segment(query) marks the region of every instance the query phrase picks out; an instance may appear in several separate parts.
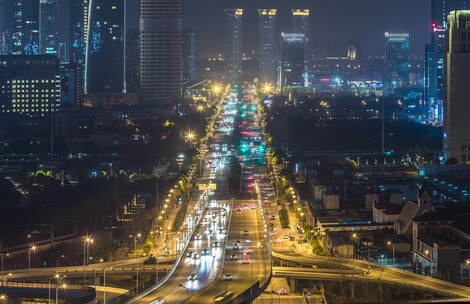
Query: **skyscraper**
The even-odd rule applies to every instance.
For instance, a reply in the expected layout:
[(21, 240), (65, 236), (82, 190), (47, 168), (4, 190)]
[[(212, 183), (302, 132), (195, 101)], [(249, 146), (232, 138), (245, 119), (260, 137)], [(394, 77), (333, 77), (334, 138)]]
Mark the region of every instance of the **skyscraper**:
[(468, 79), (468, 71), (470, 71), (470, 10), (465, 11), (454, 11), (449, 14), (448, 19), (448, 30), (446, 40), (446, 52), (445, 62), (446, 64), (445, 75), (444, 122), (444, 151), (447, 158), (454, 158), (461, 162), (470, 162), (470, 121), (469, 117), (470, 109), (470, 103), (468, 97), (470, 93), (470, 89)]
[(307, 82), (307, 76), (305, 62), (305, 39), (304, 34), (294, 33), (281, 33), (281, 63), (279, 81), (279, 85), (281, 88), (288, 87), (305, 87)]
[(58, 0), (40, 0), (39, 30), (40, 32), (39, 50), (41, 54), (51, 54), (58, 55), (59, 51), (58, 22)]
[(141, 78), (140, 82), (142, 102), (149, 104), (171, 105), (182, 96), (182, 0), (141, 0), (140, 21), (141, 43), (141, 55), (140, 68)]
[(431, 0), (431, 22), (430, 26), (431, 32), (431, 43), (426, 46), (425, 65), (425, 110), (428, 114), (428, 121), (438, 125), (442, 124), (443, 108), (442, 110), (444, 91), (443, 93), (444, 71), (445, 43), (445, 34), (447, 26), (447, 17), (451, 11), (470, 9), (470, 0)]
[(410, 54), (409, 47), (409, 33), (392, 33), (386, 32), (385, 35), (386, 42), (385, 55), (385, 86), (390, 89), (409, 85), (409, 58)]
[(39, 54), (39, 0), (11, 0), (3, 2), (3, 13), (4, 17), (2, 21), (3, 25), (3, 54)]
[(259, 76), (261, 81), (266, 82), (272, 82), (275, 78), (275, 57), (274, 53), (275, 39), (275, 25), (277, 10), (275, 9), (258, 9), (259, 17)]
[(311, 33), (310, 26), (310, 9), (291, 9), (292, 17), (292, 33), (303, 34), (304, 36), (304, 59), (306, 62), (306, 68), (308, 72), (310, 69), (310, 63), (312, 59), (313, 52), (312, 50), (312, 46), (310, 41), (311, 37), (310, 38)]
[(125, 36), (125, 0), (93, 0), (91, 8), (89, 29), (86, 54), (86, 66), (85, 93), (119, 93), (125, 91), (125, 58), (124, 54)]
[(182, 50), (183, 56), (182, 55), (183, 65), (183, 69), (182, 78), (184, 82), (191, 81), (195, 81), (198, 76), (198, 48), (197, 41), (198, 41), (196, 32), (189, 30), (183, 30), (183, 40), (182, 44), (183, 52)]
[(242, 41), (242, 18), (244, 13), (244, 9), (225, 9), (226, 21), (226, 32), (225, 55), (226, 76), (229, 81), (236, 82), (240, 81), (242, 72), (241, 60), (242, 54), (241, 55)]

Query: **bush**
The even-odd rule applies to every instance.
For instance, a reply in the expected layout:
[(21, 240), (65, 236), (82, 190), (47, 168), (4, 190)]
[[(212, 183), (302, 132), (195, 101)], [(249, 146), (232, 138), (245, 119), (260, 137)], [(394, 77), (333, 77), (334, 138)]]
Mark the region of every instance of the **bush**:
[(144, 261), (144, 265), (155, 265), (156, 263), (156, 258), (152, 256), (150, 256)]
[(289, 222), (288, 211), (285, 209), (281, 209), (279, 212), (279, 217), (282, 229), (283, 228), (289, 228)]
[(173, 222), (172, 232), (177, 232), (179, 228), (183, 225), (184, 220), (188, 207), (188, 203), (184, 203), (178, 211), (175, 217), (174, 224)]

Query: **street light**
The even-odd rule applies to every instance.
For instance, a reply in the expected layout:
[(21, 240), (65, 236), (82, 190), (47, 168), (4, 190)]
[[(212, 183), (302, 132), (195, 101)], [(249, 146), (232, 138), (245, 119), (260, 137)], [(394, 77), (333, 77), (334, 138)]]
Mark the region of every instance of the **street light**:
[(56, 268), (60, 267), (59, 266), (59, 261), (61, 258), (65, 258), (65, 255), (63, 255), (59, 256), (56, 260)]
[(86, 277), (86, 270), (85, 268), (87, 264), (87, 258), (89, 250), (89, 247), (92, 243), (93, 245), (94, 240), (91, 235), (86, 235), (83, 239), (83, 285), (85, 285)]
[(9, 254), (10, 253), (5, 253), (1, 254), (1, 274), (3, 277), (4, 273), (4, 256), (6, 255), (8, 258)]
[(28, 261), (29, 269), (31, 269), (31, 251), (35, 252), (37, 249), (38, 248), (34, 245), (33, 245), (29, 248), (28, 253)]
[(387, 241), (387, 245), (390, 246), (392, 246), (392, 266), (395, 266), (395, 244), (393, 242), (389, 241)]
[(51, 301), (51, 281), (54, 279), (58, 280), (59, 278), (59, 274), (56, 274), (56, 275), (48, 280), (48, 303), (52, 302)]
[[(137, 258), (137, 254), (136, 247), (137, 239), (141, 237), (142, 236), (141, 233), (137, 233), (136, 235), (130, 235), (130, 237), (134, 239), (134, 252), (135, 258)], [(139, 266), (137, 259), (136, 261), (136, 292), (138, 295), (139, 279)]]
[(111, 270), (114, 268), (112, 267), (108, 268), (105, 268), (103, 271), (104, 277), (103, 279), (104, 283), (103, 281), (104, 286), (103, 291), (103, 303), (106, 303), (106, 271)]

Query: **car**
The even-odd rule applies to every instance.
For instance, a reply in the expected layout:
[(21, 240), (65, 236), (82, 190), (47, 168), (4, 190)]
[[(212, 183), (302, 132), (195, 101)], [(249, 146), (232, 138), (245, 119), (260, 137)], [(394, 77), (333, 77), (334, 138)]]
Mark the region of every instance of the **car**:
[(193, 253), (192, 257), (195, 261), (196, 260), (200, 258), (200, 255), (199, 254), (195, 252), (196, 253)]
[(240, 206), (239, 208), (238, 206), (235, 210), (235, 211), (240, 212), (241, 210)]
[(238, 255), (233, 253), (232, 255), (231, 253), (230, 259), (233, 260), (237, 260), (238, 256)]
[(195, 240), (201, 240), (202, 236), (201, 238), (201, 234), (197, 234), (195, 237)]
[(188, 280), (192, 281), (197, 280), (198, 276), (197, 273), (190, 273), (188, 276)]
[(151, 304), (164, 304), (165, 302), (165, 300), (160, 298), (159, 298), (155, 300), (150, 303)]
[(220, 247), (220, 243), (216, 241), (216, 242), (213, 243), (213, 247)]
[(193, 251), (188, 251), (186, 255), (187, 257), (191, 257), (193, 255)]
[(275, 215), (271, 215), (271, 220), (275, 220), (276, 219)]
[(209, 255), (209, 250), (207, 249), (203, 249), (201, 253), (202, 256), (206, 256)]
[(249, 231), (245, 230), (243, 233), (243, 236), (248, 236), (249, 235)]
[(247, 257), (242, 259), (242, 264), (249, 264), (250, 262), (249, 258)]
[(236, 294), (232, 291), (227, 291), (229, 292), (223, 292), (214, 297), (214, 303), (224, 303), (235, 295)]
[(232, 280), (233, 277), (231, 273), (226, 273), (224, 276), (224, 280), (228, 281)]
[(285, 239), (289, 239), (289, 235), (284, 235), (283, 238)]
[(233, 243), (232, 248), (235, 249), (239, 249), (239, 247), (238, 243)]

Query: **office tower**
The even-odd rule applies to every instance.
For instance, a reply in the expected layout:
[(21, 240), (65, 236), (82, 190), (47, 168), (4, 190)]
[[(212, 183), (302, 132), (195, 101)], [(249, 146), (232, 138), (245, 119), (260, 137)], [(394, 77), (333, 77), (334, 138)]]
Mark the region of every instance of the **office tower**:
[(183, 50), (183, 74), (182, 72), (184, 82), (197, 80), (198, 76), (198, 54), (197, 35), (194, 31), (190, 30), (184, 30), (183, 33), (183, 42), (182, 46)]
[(46, 113), (57, 111), (60, 105), (61, 84), (58, 58), (52, 55), (5, 55), (0, 57), (0, 111), (2, 115), (17, 114), (23, 114), (27, 116), (36, 117), (45, 116)]
[(58, 55), (59, 51), (58, 24), (58, 0), (40, 0), (39, 30), (40, 31), (39, 52), (42, 54), (51, 54)]
[(304, 47), (306, 66), (307, 71), (311, 70), (310, 69), (310, 64), (312, 59), (313, 51), (312, 46), (310, 42), (311, 37), (310, 26), (310, 9), (291, 9), (292, 17), (292, 33), (303, 34), (305, 38), (304, 39)]
[(431, 0), (431, 22), (433, 27), (446, 28), (448, 14), (452, 11), (459, 10), (466, 10), (470, 9), (470, 0)]
[(305, 87), (307, 84), (307, 76), (305, 62), (305, 39), (304, 34), (294, 33), (281, 33), (281, 66), (279, 80), (279, 84), (281, 88), (288, 87)]
[(5, 21), (5, 17), (6, 19), (5, 12), (5, 3), (2, 1), (0, 1), (0, 55), (4, 55), (4, 39)]
[(356, 46), (352, 44), (348, 46), (347, 51), (347, 58), (350, 60), (357, 60), (358, 58), (358, 51)]
[(81, 89), (82, 87), (81, 82), (82, 82), (80, 70), (78, 64), (65, 62), (61, 62), (59, 68), (60, 74), (61, 88), (61, 92), (60, 101), (61, 105), (67, 105), (79, 107), (82, 102), (82, 94)]
[(461, 162), (470, 162), (470, 121), (469, 117), (470, 109), (470, 103), (468, 97), (470, 93), (470, 88), (468, 78), (468, 71), (470, 71), (470, 10), (464, 11), (454, 11), (449, 14), (448, 19), (448, 30), (446, 39), (445, 76), (445, 80), (444, 87), (445, 91), (444, 106), (444, 152), (447, 158), (454, 158)]
[(274, 48), (275, 44), (275, 25), (277, 10), (275, 9), (258, 9), (259, 19), (259, 77), (262, 82), (272, 82), (275, 78), (275, 52)]
[(23, 54), (39, 54), (39, 0), (12, 0), (3, 2), (3, 11), (4, 17), (2, 21), (3, 25), (3, 54), (14, 54), (18, 55)]
[(409, 33), (392, 33), (386, 32), (385, 35), (386, 42), (385, 55), (385, 86), (389, 89), (406, 86), (409, 84), (409, 57), (410, 53), (409, 48)]
[(443, 93), (444, 73), (445, 36), (445, 29), (434, 24), (432, 34), (432, 38), (431, 43), (426, 45), (425, 52), (425, 68), (424, 75), (425, 73), (424, 88), (424, 110), (427, 115), (426, 120), (437, 125), (442, 125), (442, 110), (444, 91)]
[(424, 94), (425, 110), (428, 115), (427, 120), (432, 123), (438, 125), (442, 125), (443, 113), (443, 108), (442, 110), (444, 91), (443, 93), (444, 71), (445, 43), (445, 34), (447, 26), (447, 17), (451, 11), (470, 9), (470, 0), (431, 0), (431, 43), (426, 46), (425, 63), (425, 81)]
[(140, 21), (141, 45), (140, 71), (141, 75), (140, 80), (141, 93), (142, 101), (147, 104), (164, 105), (169, 105), (173, 104), (182, 97), (182, 0), (141, 0)]
[(125, 61), (124, 57), (125, 33), (125, 0), (94, 0), (92, 3), (89, 22), (89, 29), (86, 54), (85, 94), (104, 93), (121, 93), (125, 91)]
[(140, 46), (140, 33), (139, 29), (135, 28), (127, 28), (126, 43), (126, 92), (139, 92), (140, 88), (140, 55), (141, 51)]
[(225, 61), (226, 77), (229, 81), (236, 82), (241, 81), (242, 68), (241, 63), (242, 33), (242, 19), (244, 11), (243, 9), (225, 9), (226, 21), (226, 32), (225, 55)]

